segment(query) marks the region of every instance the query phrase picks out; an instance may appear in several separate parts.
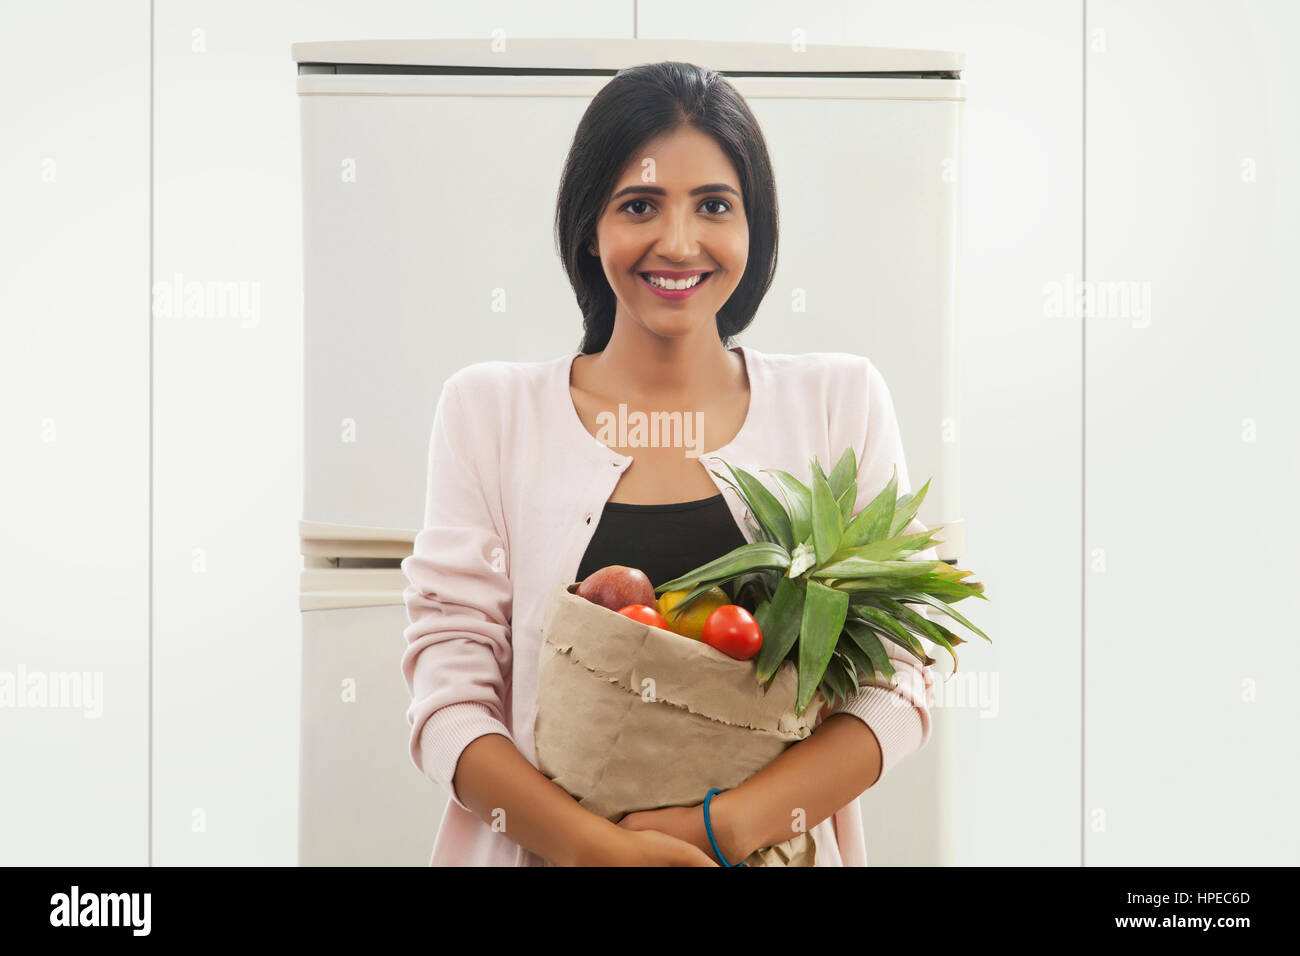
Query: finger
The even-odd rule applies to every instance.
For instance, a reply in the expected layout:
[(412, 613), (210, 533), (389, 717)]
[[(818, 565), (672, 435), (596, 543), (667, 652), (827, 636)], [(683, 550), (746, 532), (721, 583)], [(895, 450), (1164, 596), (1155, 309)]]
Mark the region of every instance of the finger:
[(718, 863), (702, 851), (695, 847), (690, 847), (694, 851), (691, 862), (687, 865), (695, 866), (716, 867), (721, 866)]

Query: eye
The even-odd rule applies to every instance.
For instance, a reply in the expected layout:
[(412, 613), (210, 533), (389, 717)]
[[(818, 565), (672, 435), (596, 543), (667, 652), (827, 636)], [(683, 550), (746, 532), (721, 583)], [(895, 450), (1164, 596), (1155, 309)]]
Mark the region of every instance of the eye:
[[(710, 198), (703, 201), (700, 205), (705, 206), (711, 204), (720, 204), (725, 208), (716, 212), (709, 213), (713, 215), (720, 215), (726, 212), (730, 212), (732, 208), (730, 201), (718, 198)], [(648, 200), (642, 199), (633, 199), (621, 206), (619, 211), (628, 211), (635, 215), (641, 215), (644, 213), (634, 212), (629, 208), (635, 205), (649, 205)]]

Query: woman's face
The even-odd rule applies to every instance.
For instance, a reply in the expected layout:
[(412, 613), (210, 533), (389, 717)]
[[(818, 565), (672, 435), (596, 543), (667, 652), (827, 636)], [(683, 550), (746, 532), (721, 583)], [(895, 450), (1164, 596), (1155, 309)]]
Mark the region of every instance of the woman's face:
[[(711, 137), (692, 127), (685, 127), (651, 141), (630, 161), (616, 181), (610, 199), (597, 222), (596, 245), (605, 275), (618, 300), (616, 319), (631, 320), (657, 335), (675, 337), (705, 325), (716, 331), (716, 315), (738, 286), (747, 262), (749, 235), (739, 180), (728, 157)], [(700, 271), (708, 273), (690, 293), (665, 298), (652, 288), (646, 273), (692, 273)]]

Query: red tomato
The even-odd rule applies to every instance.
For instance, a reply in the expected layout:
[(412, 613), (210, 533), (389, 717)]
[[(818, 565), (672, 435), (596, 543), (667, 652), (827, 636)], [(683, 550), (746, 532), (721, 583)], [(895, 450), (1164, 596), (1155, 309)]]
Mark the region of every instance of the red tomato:
[(762, 643), (762, 632), (754, 617), (743, 607), (732, 604), (719, 607), (709, 615), (704, 624), (702, 639), (705, 643), (738, 660), (748, 660), (758, 653)]
[(666, 621), (660, 613), (654, 608), (644, 605), (629, 605), (621, 609), (617, 613), (644, 624), (667, 630), (671, 630)]

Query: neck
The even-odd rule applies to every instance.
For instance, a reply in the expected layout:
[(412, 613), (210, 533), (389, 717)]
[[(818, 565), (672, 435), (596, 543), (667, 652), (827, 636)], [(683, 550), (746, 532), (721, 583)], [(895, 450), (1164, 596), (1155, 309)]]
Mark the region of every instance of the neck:
[(672, 338), (656, 335), (633, 323), (617, 321), (607, 347), (592, 358), (591, 365), (602, 382), (617, 383), (617, 392), (635, 400), (652, 399), (658, 402), (684, 406), (701, 405), (744, 388), (745, 376), (742, 356), (724, 348), (713, 323)]

